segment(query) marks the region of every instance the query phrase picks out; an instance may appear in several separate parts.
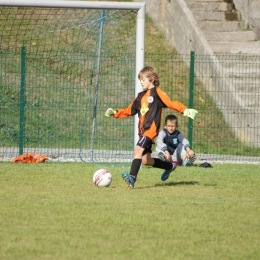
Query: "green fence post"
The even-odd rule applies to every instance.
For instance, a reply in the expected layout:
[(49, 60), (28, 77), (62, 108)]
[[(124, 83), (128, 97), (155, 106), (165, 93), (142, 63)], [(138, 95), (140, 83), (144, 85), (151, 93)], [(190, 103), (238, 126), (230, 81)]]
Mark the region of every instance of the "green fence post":
[(24, 45), (21, 49), (21, 73), (20, 92), (20, 118), (19, 137), (19, 155), (23, 154), (24, 138), (24, 116), (25, 98), (25, 72), (26, 66), (25, 61), (26, 51)]
[[(189, 78), (190, 82), (189, 101), (189, 108), (193, 108), (194, 104), (194, 68), (195, 56), (195, 52), (193, 51), (191, 51), (190, 56), (190, 74)], [(193, 120), (189, 118), (188, 129), (188, 139), (190, 144), (191, 150), (192, 148), (192, 144), (193, 126)]]

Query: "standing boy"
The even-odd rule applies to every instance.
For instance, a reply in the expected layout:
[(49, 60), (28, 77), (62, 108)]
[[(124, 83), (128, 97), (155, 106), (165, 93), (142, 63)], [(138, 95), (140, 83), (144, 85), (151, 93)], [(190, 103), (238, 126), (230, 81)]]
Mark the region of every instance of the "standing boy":
[(184, 116), (190, 117), (194, 120), (198, 112), (193, 109), (189, 109), (181, 103), (177, 101), (171, 101), (168, 95), (159, 88), (160, 82), (159, 77), (155, 69), (150, 66), (145, 67), (139, 72), (138, 77), (144, 91), (140, 92), (130, 105), (126, 108), (114, 110), (111, 108), (107, 109), (105, 116), (112, 116), (115, 118), (122, 118), (138, 114), (139, 120), (138, 128), (139, 132), (139, 140), (134, 149), (134, 158), (132, 162), (130, 173), (122, 173), (122, 177), (129, 188), (134, 188), (134, 184), (137, 179), (137, 175), (140, 168), (141, 164), (152, 166), (156, 168), (160, 168), (165, 170), (160, 179), (164, 181), (168, 179), (172, 171), (176, 169), (176, 164), (167, 161), (163, 161), (157, 158), (151, 158), (152, 150), (152, 145), (159, 132), (161, 120), (162, 107), (167, 107), (184, 114)]
[(180, 131), (177, 130), (178, 124), (178, 120), (177, 116), (173, 115), (167, 115), (165, 121), (164, 130), (160, 131), (157, 138), (156, 143), (157, 144), (156, 149), (158, 153), (158, 157), (163, 160), (167, 160), (171, 162), (176, 162), (180, 165), (184, 166), (193, 164), (195, 160), (195, 153), (191, 150), (189, 142), (183, 135)]

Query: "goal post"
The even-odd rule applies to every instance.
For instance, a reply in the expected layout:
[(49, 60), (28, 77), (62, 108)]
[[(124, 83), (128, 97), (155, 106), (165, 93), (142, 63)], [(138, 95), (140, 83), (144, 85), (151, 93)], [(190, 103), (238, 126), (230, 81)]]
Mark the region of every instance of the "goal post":
[[(0, 0), (0, 60), (2, 76), (0, 80), (0, 91), (6, 116), (0, 115), (0, 133), (1, 137), (0, 148), (1, 158), (9, 158), (24, 153), (35, 152), (42, 153), (54, 159), (67, 159), (97, 162), (109, 161), (118, 162), (132, 159), (132, 149), (138, 139), (137, 127), (138, 121), (137, 117), (125, 123), (120, 123), (103, 117), (105, 106), (117, 106), (126, 105), (142, 90), (138, 77), (138, 73), (144, 65), (145, 20), (146, 4), (141, 2), (54, 1), (10, 0)], [(130, 146), (122, 143), (121, 139), (130, 136), (130, 128), (134, 132)], [(60, 142), (61, 138), (69, 138)], [(65, 95), (60, 98), (61, 93)], [(104, 128), (114, 128), (109, 130)]]

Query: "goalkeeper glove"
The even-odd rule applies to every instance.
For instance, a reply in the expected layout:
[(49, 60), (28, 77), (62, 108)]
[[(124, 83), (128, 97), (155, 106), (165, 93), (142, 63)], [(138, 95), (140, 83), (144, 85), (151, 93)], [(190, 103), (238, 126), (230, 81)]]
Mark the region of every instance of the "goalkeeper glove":
[(116, 114), (116, 111), (111, 108), (108, 108), (105, 113), (105, 117), (106, 115), (108, 117), (113, 115)]
[(198, 113), (198, 111), (193, 109), (185, 109), (183, 113), (184, 115), (185, 116), (186, 116), (194, 120), (196, 117)]

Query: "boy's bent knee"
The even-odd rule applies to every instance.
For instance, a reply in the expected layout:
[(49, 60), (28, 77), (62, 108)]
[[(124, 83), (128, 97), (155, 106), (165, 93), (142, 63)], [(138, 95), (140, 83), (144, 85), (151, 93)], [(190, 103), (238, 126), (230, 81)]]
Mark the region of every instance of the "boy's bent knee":
[(154, 160), (152, 159), (148, 160), (143, 158), (142, 160), (142, 164), (148, 166), (153, 166), (154, 162)]
[(143, 165), (147, 165), (147, 160), (146, 159), (142, 159), (142, 163)]

